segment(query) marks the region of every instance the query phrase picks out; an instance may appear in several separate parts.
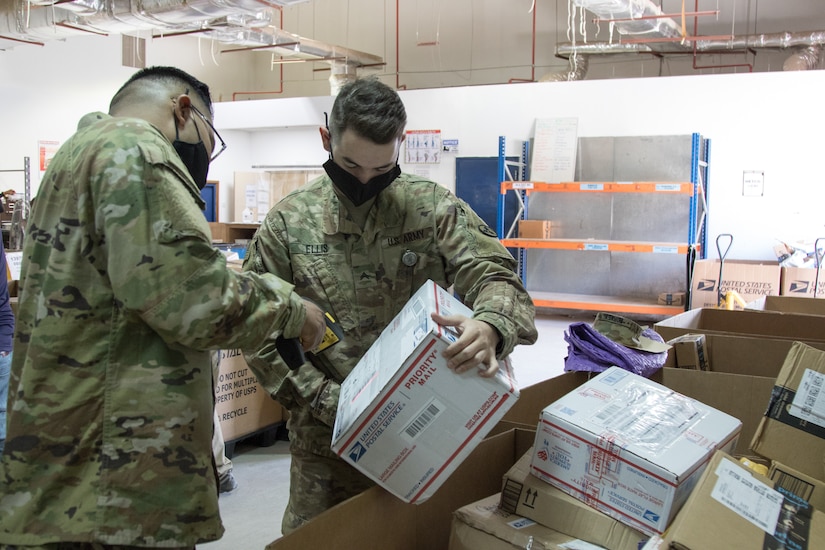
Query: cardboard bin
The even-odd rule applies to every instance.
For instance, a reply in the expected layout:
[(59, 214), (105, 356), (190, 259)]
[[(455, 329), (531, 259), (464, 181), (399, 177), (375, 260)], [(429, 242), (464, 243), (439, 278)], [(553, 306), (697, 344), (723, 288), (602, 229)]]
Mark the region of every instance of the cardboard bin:
[(432, 281), (427, 281), (413, 296), (357, 364), (341, 385), (339, 401), (331, 448), (346, 461), (405, 502), (422, 502), (429, 498), (503, 416), (520, 395), (509, 359), (501, 362), (497, 374), (490, 378), (481, 377), (475, 370), (459, 374), (448, 368), (442, 352), (459, 337), (447, 328), (437, 325), (431, 318), (431, 313), (472, 316), (472, 311)]
[(670, 548), (698, 549), (705, 550), (804, 548), (812, 549), (825, 547), (825, 515), (802, 500), (777, 490), (771, 480), (746, 468), (732, 457), (717, 451), (693, 492), (663, 538), (652, 539), (643, 550), (664, 550)]
[(531, 469), (534, 475), (624, 523), (648, 535), (661, 534), (684, 502), (716, 449), (731, 451), (735, 448), (742, 422), (735, 418), (642, 377), (616, 367), (611, 367), (544, 409), (537, 430)]
[(525, 239), (541, 239), (546, 240), (552, 238), (552, 222), (549, 220), (520, 220), (518, 227), (518, 237)]
[(817, 479), (825, 480), (825, 409), (825, 352), (815, 349), (800, 342), (794, 342), (776, 381), (771, 400), (751, 443), (751, 448), (759, 455), (785, 464)]
[(761, 311), (768, 311), (790, 313), (816, 315), (825, 315), (825, 301), (816, 300), (810, 297), (790, 295), (788, 296), (767, 296), (754, 301), (747, 304), (745, 309)]
[(241, 350), (221, 350), (221, 362), (219, 368), (219, 376), (215, 383), (215, 392), (216, 408), (224, 440), (228, 442), (239, 439), (267, 428), (275, 426), (283, 421), (283, 409), (259, 383), (244, 359)]
[(690, 310), (655, 323), (653, 328), (667, 341), (681, 335), (690, 333), (709, 334), (733, 334), (743, 336), (763, 336), (774, 338), (808, 341), (825, 341), (825, 316), (820, 316), (792, 313), (767, 311), (739, 310), (735, 311), (711, 308)]

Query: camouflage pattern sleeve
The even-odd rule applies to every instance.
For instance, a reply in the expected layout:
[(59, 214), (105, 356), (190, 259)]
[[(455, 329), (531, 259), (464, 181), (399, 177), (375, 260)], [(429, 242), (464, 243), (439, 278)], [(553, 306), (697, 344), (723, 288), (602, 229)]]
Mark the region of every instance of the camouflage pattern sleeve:
[(449, 278), (459, 296), (474, 312), (474, 318), (488, 323), (497, 330), (501, 339), (496, 353), (499, 358), (509, 355), (517, 344), (533, 344), (538, 336), (535, 324), (535, 307), (516, 272), (516, 261), (499, 240), (496, 233), (463, 201), (442, 188), (435, 191), (443, 196), (436, 199), (437, 211), (436, 218), (438, 243), (446, 263)]
[[(195, 192), (187, 178), (179, 177), (180, 185), (169, 184), (176, 179), (168, 171), (178, 166), (169, 157), (171, 150), (156, 140), (139, 141), (135, 160), (123, 163), (125, 173), (118, 181), (109, 176), (100, 180), (97, 189), (92, 189), (101, 234), (105, 234), (108, 248), (120, 252), (110, 256), (106, 266), (114, 293), (127, 310), (134, 311), (168, 342), (175, 342), (194, 349), (239, 348), (255, 347), (283, 332), (288, 335), (299, 335), (305, 314), (302, 302), (292, 291), (292, 285), (270, 275), (240, 274), (228, 269), (223, 255), (212, 246), (208, 226), (202, 212), (190, 206)], [(145, 193), (135, 196), (131, 178), (143, 179)], [(138, 162), (142, 156), (148, 163)], [(122, 186), (112, 182), (123, 181)]]

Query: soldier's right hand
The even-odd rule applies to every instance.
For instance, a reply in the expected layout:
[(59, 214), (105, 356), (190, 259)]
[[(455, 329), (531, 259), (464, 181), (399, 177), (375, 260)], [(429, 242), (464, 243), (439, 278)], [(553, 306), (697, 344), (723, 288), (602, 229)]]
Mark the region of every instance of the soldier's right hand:
[(309, 351), (317, 347), (321, 342), (325, 333), (326, 327), (326, 323), (324, 313), (317, 305), (308, 300), (303, 300), (306, 311), (306, 317), (300, 335), (300, 341), (304, 351)]

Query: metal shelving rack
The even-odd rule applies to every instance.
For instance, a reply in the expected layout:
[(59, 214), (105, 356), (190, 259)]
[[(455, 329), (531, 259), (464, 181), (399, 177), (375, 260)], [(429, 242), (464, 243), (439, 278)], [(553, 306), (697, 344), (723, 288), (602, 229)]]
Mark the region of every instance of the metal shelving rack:
[[(504, 153), (505, 137), (499, 137), (499, 167), (501, 184), (498, 202), (498, 236), (506, 247), (518, 250), (519, 273), (527, 286), (536, 306), (540, 308), (587, 310), (655, 316), (670, 316), (685, 310), (685, 306), (662, 305), (657, 303), (658, 294), (642, 293), (638, 287), (626, 292), (592, 293), (586, 288), (578, 292), (577, 286), (587, 287), (588, 278), (596, 278), (596, 271), (605, 281), (615, 277), (612, 271), (616, 263), (625, 275), (633, 271), (633, 260), (628, 260), (627, 255), (646, 254), (656, 256), (635, 270), (650, 278), (648, 290), (657, 286), (655, 267), (665, 257), (673, 281), (673, 256), (682, 256), (686, 261), (677, 268), (683, 274), (677, 283), (686, 294), (684, 303), (690, 303), (688, 294), (692, 263), (696, 256), (703, 257), (706, 249), (707, 183), (708, 158), (710, 142), (697, 134), (691, 134), (690, 181), (632, 181), (543, 183), (527, 181), (525, 170), (520, 178), (509, 177)], [(686, 219), (685, 239), (607, 238), (603, 235), (571, 238), (529, 239), (516, 237), (517, 220), (508, 228), (504, 227), (503, 215), (506, 198), (514, 193), (519, 203), (519, 219), (526, 219), (531, 200), (538, 193), (547, 193), (557, 198), (565, 196), (567, 205), (576, 204), (574, 195), (609, 205), (611, 225), (614, 217), (645, 217), (642, 212), (617, 212), (622, 206), (639, 205), (661, 209), (664, 204)], [(579, 262), (583, 257), (569, 254), (602, 254), (592, 264), (601, 267), (583, 275), (568, 277), (563, 292), (545, 288), (548, 282), (534, 279), (548, 278), (543, 270), (530, 274), (526, 268), (528, 249), (540, 254), (550, 251), (559, 251), (562, 255), (557, 261)], [(527, 150), (525, 145), (522, 162), (527, 167)], [(614, 261), (614, 254), (624, 255), (623, 261)], [(616, 206), (614, 198), (620, 196), (620, 206)], [(627, 233), (632, 221), (623, 228)], [(687, 207), (687, 215), (679, 211)], [(582, 215), (590, 213), (584, 208)]]

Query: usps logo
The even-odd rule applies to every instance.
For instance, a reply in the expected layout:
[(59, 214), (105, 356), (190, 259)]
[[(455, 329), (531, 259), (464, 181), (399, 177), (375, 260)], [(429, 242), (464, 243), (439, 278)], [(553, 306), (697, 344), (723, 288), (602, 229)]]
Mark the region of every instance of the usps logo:
[(357, 443), (350, 449), (349, 456), (350, 460), (354, 463), (357, 463), (360, 459), (366, 452), (366, 448), (359, 442), (355, 442)]
[(789, 292), (794, 293), (808, 293), (810, 286), (810, 281), (792, 281), (789, 286)]
[(697, 291), (715, 291), (716, 284), (716, 280), (710, 279), (700, 279), (697, 284)]
[(643, 518), (653, 524), (658, 524), (660, 518), (659, 514), (656, 513), (650, 510), (646, 510), (644, 514), (643, 513)]

